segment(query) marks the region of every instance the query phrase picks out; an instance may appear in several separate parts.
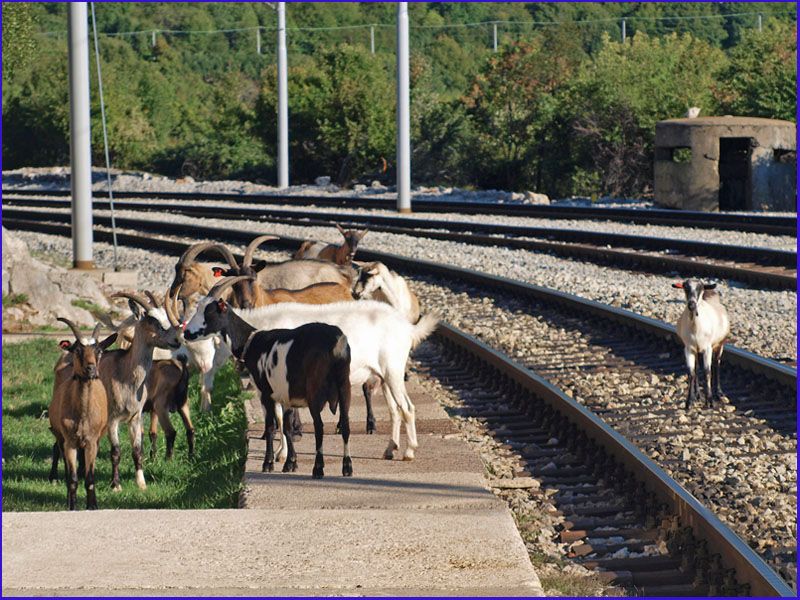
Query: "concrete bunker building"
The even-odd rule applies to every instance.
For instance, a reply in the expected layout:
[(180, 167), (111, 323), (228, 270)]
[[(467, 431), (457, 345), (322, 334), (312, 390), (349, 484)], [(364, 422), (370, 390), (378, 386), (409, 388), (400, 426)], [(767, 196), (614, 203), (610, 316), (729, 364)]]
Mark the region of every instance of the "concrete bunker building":
[(719, 117), (685, 118), (660, 121), (656, 125), (654, 175), (654, 193), (656, 203), (663, 206), (697, 211), (735, 211), (739, 210), (796, 211), (796, 125), (788, 121), (746, 117), (723, 116)]

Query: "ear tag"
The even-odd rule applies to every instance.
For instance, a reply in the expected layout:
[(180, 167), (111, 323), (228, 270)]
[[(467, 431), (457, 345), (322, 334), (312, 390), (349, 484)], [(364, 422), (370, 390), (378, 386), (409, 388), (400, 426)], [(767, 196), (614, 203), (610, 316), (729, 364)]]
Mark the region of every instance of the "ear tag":
[(216, 278), (222, 277), (223, 273), (223, 269), (219, 268), (220, 267), (216, 267), (214, 268), (213, 269), (213, 273), (214, 277), (218, 277)]
[(218, 309), (221, 313), (225, 313), (227, 310), (227, 305), (225, 301), (221, 299), (219, 300), (218, 301)]
[(684, 287), (682, 282), (677, 282), (679, 283), (674, 283), (673, 282), (672, 287), (678, 289), (683, 289)]

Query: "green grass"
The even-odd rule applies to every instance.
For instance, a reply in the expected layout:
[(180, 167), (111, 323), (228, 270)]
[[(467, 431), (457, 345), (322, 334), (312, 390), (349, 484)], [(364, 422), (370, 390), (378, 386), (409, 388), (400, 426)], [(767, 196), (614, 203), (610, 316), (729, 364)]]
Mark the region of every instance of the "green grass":
[(18, 294), (14, 294), (4, 295), (2, 298), (2, 305), (6, 308), (17, 306), (28, 302), (28, 296), (23, 293)]
[(99, 315), (107, 312), (112, 318), (117, 318), (120, 314), (113, 309), (106, 311), (99, 305), (83, 299), (77, 299), (70, 302), (73, 306), (84, 309), (97, 319), (99, 320)]
[[(122, 492), (112, 492), (110, 486), (111, 473), (110, 448), (107, 437), (102, 439), (97, 465), (97, 493), (100, 508), (228, 508), (237, 506), (246, 455), (244, 397), (239, 388), (239, 378), (231, 365), (219, 371), (216, 379), (212, 413), (199, 412), (199, 392), (196, 375), (192, 377), (189, 394), (196, 433), (195, 458), (189, 461), (183, 425), (177, 415), (170, 415), (177, 434), (174, 458), (169, 462), (164, 459), (165, 443), (163, 432), (159, 431), (158, 451), (156, 460), (149, 460), (149, 441), (146, 432), (144, 469), (148, 487), (143, 492), (135, 484), (129, 437), (124, 424), (120, 428), (121, 452), (120, 472)], [(62, 510), (66, 508), (66, 487), (63, 480), (63, 462), (59, 474), (62, 479), (57, 485), (48, 483), (53, 436), (49, 429), (47, 411), (52, 393), (53, 376), (52, 369), (60, 352), (54, 340), (35, 340), (30, 342), (3, 345), (2, 389), (3, 511)], [(78, 509), (85, 509), (85, 492), (81, 481), (78, 492)]]

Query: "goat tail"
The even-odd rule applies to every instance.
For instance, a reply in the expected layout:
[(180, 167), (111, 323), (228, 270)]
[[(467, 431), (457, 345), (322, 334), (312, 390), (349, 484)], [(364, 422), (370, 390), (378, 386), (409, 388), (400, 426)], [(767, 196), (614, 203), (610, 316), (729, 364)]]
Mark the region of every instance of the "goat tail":
[(411, 339), (412, 341), (412, 349), (416, 348), (420, 343), (434, 332), (440, 319), (440, 315), (436, 312), (430, 312), (420, 318), (418, 322), (413, 326)]
[(329, 380), (332, 388), (329, 401), (329, 405), (332, 413), (336, 414), (337, 408), (340, 404), (344, 407), (349, 407), (351, 350), (346, 337), (341, 334), (334, 348), (333, 355), (336, 360), (333, 366), (332, 376)]

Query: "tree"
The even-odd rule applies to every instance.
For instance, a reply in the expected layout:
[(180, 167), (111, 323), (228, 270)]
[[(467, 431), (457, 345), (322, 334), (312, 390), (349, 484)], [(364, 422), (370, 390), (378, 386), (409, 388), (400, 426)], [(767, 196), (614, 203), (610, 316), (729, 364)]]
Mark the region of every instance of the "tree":
[(36, 45), (34, 38), (34, 29), (36, 24), (31, 3), (18, 3), (2, 2), (2, 23), (3, 83), (4, 87), (20, 67), (24, 65), (30, 58)]
[(640, 32), (624, 43), (611, 41), (607, 36), (595, 60), (588, 63), (572, 84), (564, 99), (564, 109), (570, 114), (574, 133), (578, 138), (581, 146), (576, 161), (586, 178), (587, 169), (597, 175), (587, 180), (599, 182), (601, 193), (613, 195), (640, 195), (652, 188), (652, 166), (655, 125), (659, 120), (682, 117), (690, 106), (699, 106), (707, 113), (712, 112), (715, 105), (712, 92), (716, 77), (727, 61), (721, 51), (687, 34), (652, 38)]
[(796, 113), (796, 90), (797, 30), (796, 25), (769, 20), (761, 31), (749, 30), (742, 34), (741, 43), (730, 51), (730, 65), (720, 74), (719, 83), (715, 87), (715, 95), (721, 111), (728, 114), (794, 120)]

